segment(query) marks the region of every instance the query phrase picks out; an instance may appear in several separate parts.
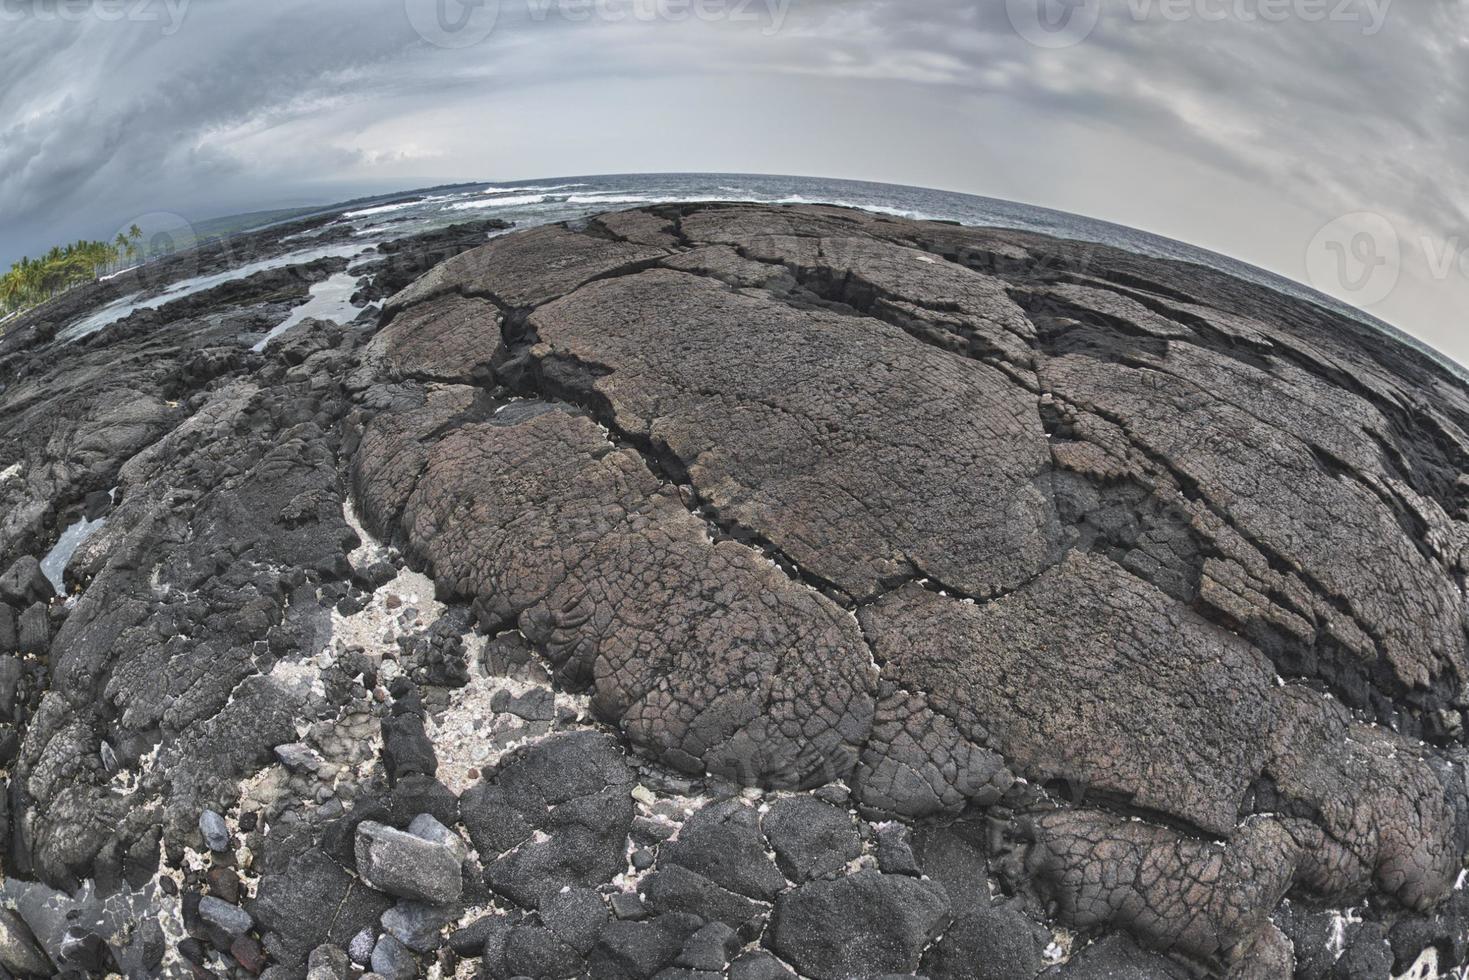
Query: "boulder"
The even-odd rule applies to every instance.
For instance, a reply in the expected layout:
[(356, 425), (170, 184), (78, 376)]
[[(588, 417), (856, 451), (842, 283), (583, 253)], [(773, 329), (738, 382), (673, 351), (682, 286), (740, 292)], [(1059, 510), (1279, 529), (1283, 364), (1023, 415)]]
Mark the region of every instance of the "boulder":
[(51, 635), (47, 606), (44, 602), (36, 602), (25, 609), (18, 618), (17, 639), (17, 648), (21, 653), (44, 654), (49, 650)]
[(861, 871), (849, 877), (811, 881), (782, 895), (776, 903), (770, 934), (771, 948), (801, 974), (820, 980), (842, 980), (846, 977), (915, 972), (924, 949), (950, 924), (948, 897), (937, 886), (906, 876)]
[(244, 910), (210, 895), (199, 899), (199, 914), (202, 919), (233, 937), (241, 935), (249, 931), (253, 925), (253, 918)]
[(388, 894), (436, 905), (452, 905), (458, 902), (462, 891), (460, 859), (450, 847), (372, 821), (365, 821), (357, 826), (355, 852), (357, 870), (367, 884)]
[(627, 834), (632, 821), (631, 774), (616, 743), (602, 735), (588, 732), (553, 736), (505, 759), (496, 771), (461, 797), (464, 823), (486, 869), (488, 882), (498, 892), (527, 907), (539, 907), (543, 900), (568, 887), (588, 887), (604, 883), (624, 868)]
[(17, 610), (23, 609), (35, 603), (49, 602), (55, 595), (55, 589), (42, 571), (39, 561), (32, 557), (26, 556), (18, 559), (0, 576), (0, 601)]
[(30, 929), (20, 917), (10, 910), (0, 907), (0, 964), (13, 973), (21, 975), (48, 976), (53, 974), (52, 964), (37, 943)]
[(763, 818), (762, 827), (784, 875), (792, 881), (800, 882), (845, 871), (848, 863), (861, 852), (861, 842), (854, 820), (846, 811), (809, 796), (795, 796), (775, 801)]

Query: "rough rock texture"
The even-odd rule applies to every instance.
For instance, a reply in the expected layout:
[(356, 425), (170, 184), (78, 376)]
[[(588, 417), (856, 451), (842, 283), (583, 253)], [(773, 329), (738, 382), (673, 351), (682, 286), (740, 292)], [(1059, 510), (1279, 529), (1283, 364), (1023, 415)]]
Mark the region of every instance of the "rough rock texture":
[[(450, 228), (382, 246), (359, 291), (384, 307), (347, 328), (307, 322), (255, 354), (249, 347), (339, 261), (252, 276), (128, 318), (75, 345), (52, 339), (69, 321), (132, 287), (105, 283), (26, 316), (0, 349), (0, 753), (4, 784), (4, 968), (183, 975), (637, 978), (1363, 977), (1447, 975), (1469, 963), (1466, 608), (1469, 516), (1469, 386), (1401, 343), (1313, 307), (1204, 269), (1036, 235), (904, 221), (838, 208), (679, 204), (483, 239), (492, 226)], [(69, 525), (99, 519), (53, 595), (37, 561)], [(164, 278), (230, 263), (210, 249)], [(286, 248), (264, 232), (248, 241), (251, 258)], [(326, 221), (289, 233), (347, 234)]]
[(1050, 500), (1039, 484), (1050, 464), (1034, 397), (995, 368), (924, 345), (879, 320), (798, 308), (731, 291), (718, 281), (662, 269), (594, 284), (532, 313), (528, 323), (541, 340), (530, 352), (551, 389), (605, 407), (607, 419), (624, 437), (651, 448), (663, 465), (689, 481), (719, 518), (766, 540), (808, 574), (859, 601), (912, 577), (929, 577), (971, 594), (988, 596), (1026, 581), (1051, 561), (1057, 532)]
[(777, 906), (771, 932), (771, 947), (804, 975), (823, 980), (837, 980), (857, 974), (903, 974), (915, 970), (923, 951), (949, 924), (948, 898), (938, 886), (906, 876), (887, 876), (871, 869), (840, 878), (801, 885), (782, 896)]
[(505, 762), (491, 780), (484, 781), (465, 793), (461, 805), (464, 823), (485, 867), (488, 883), (524, 906), (539, 907), (569, 884), (584, 886), (604, 883), (625, 867), (625, 844), (633, 813), (629, 791), (632, 778), (617, 748), (603, 737), (585, 733), (552, 738)]

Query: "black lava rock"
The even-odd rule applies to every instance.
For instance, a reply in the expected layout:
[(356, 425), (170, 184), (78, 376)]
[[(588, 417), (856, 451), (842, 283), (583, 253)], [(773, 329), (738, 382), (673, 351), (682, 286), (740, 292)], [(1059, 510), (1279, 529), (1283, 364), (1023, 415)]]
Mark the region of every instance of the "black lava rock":
[(764, 832), (775, 854), (778, 865), (787, 878), (799, 883), (814, 877), (828, 876), (845, 870), (847, 864), (861, 852), (861, 841), (854, 820), (846, 811), (809, 796), (794, 796), (775, 801), (763, 819)]
[(437, 772), (438, 764), (432, 743), (426, 734), (422, 717), (415, 713), (393, 715), (383, 719), (384, 759), (393, 780), (401, 779), (413, 775), (434, 776)]
[(18, 610), (36, 603), (46, 603), (55, 596), (55, 590), (41, 570), (39, 562), (34, 557), (26, 556), (18, 559), (0, 576), (0, 601)]
[(18, 636), (17, 645), (20, 652), (34, 654), (45, 654), (50, 647), (50, 626), (46, 603), (36, 602), (25, 609), (20, 615), (18, 621)]
[(802, 974), (821, 980), (840, 980), (848, 976), (915, 971), (924, 948), (951, 922), (947, 895), (933, 884), (906, 876), (884, 875), (871, 870), (843, 878), (812, 881), (780, 896), (771, 925), (771, 947)]

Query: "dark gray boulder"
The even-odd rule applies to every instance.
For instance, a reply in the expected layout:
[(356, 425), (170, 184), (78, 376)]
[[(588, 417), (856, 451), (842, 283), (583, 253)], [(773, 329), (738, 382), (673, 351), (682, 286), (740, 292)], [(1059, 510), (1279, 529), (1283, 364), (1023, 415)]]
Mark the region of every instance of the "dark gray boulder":
[(720, 976), (741, 944), (736, 930), (721, 922), (713, 922), (703, 927), (686, 942), (676, 962), (677, 966), (693, 971), (706, 971)]
[(8, 909), (0, 908), (0, 965), (14, 973), (22, 975), (49, 976), (54, 971), (51, 962), (38, 945), (30, 929), (20, 917)]
[(381, 824), (365, 821), (357, 826), (355, 851), (357, 871), (368, 885), (388, 894), (441, 906), (458, 903), (462, 890), (460, 859), (450, 847)]
[(206, 922), (222, 930), (232, 937), (242, 935), (251, 929), (254, 925), (252, 917), (237, 905), (230, 904), (210, 895), (202, 898), (199, 902), (199, 915)]
[[(21, 659), (14, 656), (0, 655), (0, 721), (13, 722), (17, 717), (17, 704), (18, 688), (24, 673), (24, 668)], [(9, 648), (15, 647), (13, 642)]]
[(387, 980), (413, 980), (420, 975), (420, 966), (417, 959), (411, 951), (390, 934), (384, 932), (378, 939), (371, 956), (371, 966), (373, 971)]
[[(281, 963), (304, 963), (312, 950), (328, 942), (346, 947), (363, 930), (376, 928), (382, 915), (393, 905), (392, 899), (366, 886), (319, 850), (308, 850), (293, 859), (283, 872), (263, 877), (253, 900), (245, 904), (259, 925), (273, 959)], [(334, 915), (327, 917), (319, 914), (322, 908), (335, 909)]]
[(679, 913), (667, 913), (642, 921), (612, 921), (603, 929), (588, 959), (591, 975), (610, 980), (648, 980), (673, 962), (689, 939), (704, 925), (697, 916)]
[(981, 906), (957, 913), (941, 938), (923, 956), (922, 971), (933, 980), (1007, 980), (1038, 975), (1044, 967), (1043, 951), (1051, 941), (1050, 932), (1036, 924), (1017, 908), (993, 908)]
[(632, 821), (631, 775), (623, 756), (611, 739), (592, 733), (553, 736), (513, 755), (460, 799), (464, 823), (486, 869), (487, 879), (495, 890), (528, 907), (537, 907), (564, 887), (586, 887), (605, 883), (624, 867), (627, 834)]
[(38, 560), (30, 556), (24, 556), (14, 561), (0, 577), (0, 601), (17, 610), (23, 609), (35, 603), (48, 601), (55, 596), (55, 590), (42, 571)]
[(717, 921), (737, 929), (752, 927), (770, 913), (770, 905), (729, 890), (707, 877), (678, 864), (670, 863), (650, 874), (643, 884), (643, 894), (649, 908), (661, 912), (687, 912), (709, 921)]
[(15, 613), (8, 605), (0, 604), (0, 651), (15, 652), (18, 648), (18, 633)]
[(787, 883), (769, 858), (758, 812), (735, 799), (705, 806), (692, 815), (681, 829), (677, 839), (661, 849), (662, 866), (678, 865), (709, 880), (724, 890), (768, 903)]
[(539, 924), (524, 923), (515, 927), (507, 937), (503, 954), (505, 972), (511, 976), (545, 977), (549, 980), (568, 980), (584, 974), (587, 962), (577, 951), (566, 943), (552, 930)]
[(777, 863), (786, 877), (798, 883), (813, 877), (822, 877), (845, 871), (847, 864), (861, 852), (861, 842), (854, 821), (847, 812), (811, 797), (797, 796), (774, 801), (762, 821), (762, 828), (775, 854)]
[(339, 947), (327, 944), (323, 944), (312, 951), (308, 959), (306, 979), (311, 980), (349, 980), (351, 973), (351, 964), (347, 953)]
[(25, 608), (18, 617), (17, 632), (17, 648), (21, 653), (42, 654), (47, 652), (50, 644), (51, 630), (46, 603), (37, 602)]
[(410, 949), (422, 953), (433, 953), (443, 942), (443, 930), (454, 919), (454, 912), (443, 907), (409, 900), (400, 900), (395, 906), (384, 913), (381, 920), (383, 930), (392, 935)]
[(579, 954), (584, 955), (590, 950), (609, 917), (609, 911), (598, 892), (589, 888), (567, 888), (545, 901), (539, 911), (540, 918), (557, 938)]
[(821, 980), (840, 980), (849, 976), (915, 971), (924, 950), (951, 922), (948, 898), (940, 888), (915, 878), (864, 871), (844, 878), (812, 881), (780, 896), (772, 921), (770, 941), (773, 950), (802, 974)]

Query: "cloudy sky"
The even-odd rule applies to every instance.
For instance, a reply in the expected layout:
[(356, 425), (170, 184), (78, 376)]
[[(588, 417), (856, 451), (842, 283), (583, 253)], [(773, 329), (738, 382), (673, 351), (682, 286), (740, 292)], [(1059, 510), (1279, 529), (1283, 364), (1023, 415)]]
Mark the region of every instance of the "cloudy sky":
[(458, 180), (660, 171), (793, 173), (907, 183), (1015, 199), (1120, 222), (1221, 251), (1342, 296), (1469, 363), (1469, 0), (472, 0), (19, 0), (0, 0), (0, 263), (82, 236), (109, 236), (136, 216), (165, 210), (193, 219)]

